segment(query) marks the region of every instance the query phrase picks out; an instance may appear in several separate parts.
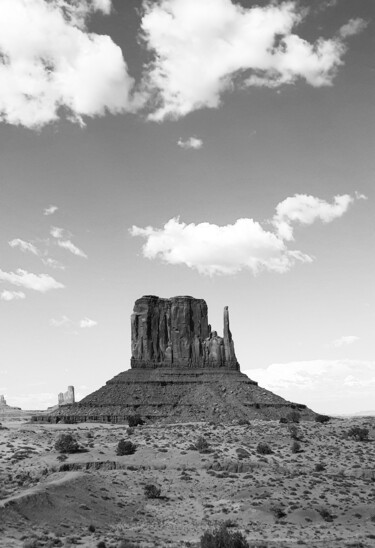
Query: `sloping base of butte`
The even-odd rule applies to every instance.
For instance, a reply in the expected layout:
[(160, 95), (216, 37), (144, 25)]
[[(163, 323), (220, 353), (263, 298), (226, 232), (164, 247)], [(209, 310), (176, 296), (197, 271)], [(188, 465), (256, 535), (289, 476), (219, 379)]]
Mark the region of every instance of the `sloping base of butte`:
[(302, 419), (312, 419), (315, 414), (304, 405), (292, 403), (260, 387), (241, 372), (234, 351), (234, 345), (229, 327), (228, 308), (224, 308), (224, 337), (218, 336), (216, 331), (212, 331), (207, 318), (207, 306), (204, 300), (190, 297), (175, 297), (171, 299), (162, 299), (152, 296), (146, 296), (136, 301), (132, 318), (132, 348), (131, 369), (119, 374), (107, 382), (104, 386), (74, 405), (65, 405), (39, 420), (75, 422), (87, 421), (124, 422), (130, 414), (139, 413), (143, 418), (167, 422), (182, 422), (207, 420), (224, 422), (239, 419), (269, 418), (276, 419), (287, 416), (292, 410), (298, 410)]

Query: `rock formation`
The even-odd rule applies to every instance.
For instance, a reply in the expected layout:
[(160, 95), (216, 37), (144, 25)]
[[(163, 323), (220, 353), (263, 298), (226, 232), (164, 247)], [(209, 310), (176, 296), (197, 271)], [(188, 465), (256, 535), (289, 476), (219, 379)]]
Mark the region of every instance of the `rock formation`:
[(229, 327), (229, 319), (228, 306), (224, 311), (224, 338), (218, 336), (216, 331), (211, 331), (208, 323), (207, 306), (206, 301), (188, 296), (164, 299), (154, 296), (144, 296), (136, 301), (131, 319), (131, 345), (132, 351), (131, 368), (173, 368), (177, 367), (200, 368), (212, 368), (223, 367), (231, 369), (239, 369), (234, 351), (234, 347)]
[(58, 405), (61, 406), (75, 403), (75, 399), (74, 386), (68, 386), (68, 388), (67, 392), (58, 394)]
[(4, 395), (0, 395), (0, 406), (2, 406), (6, 405), (6, 401)]
[(59, 408), (47, 414), (38, 416), (35, 420), (54, 422), (64, 421), (69, 422), (94, 421), (107, 422), (125, 422), (130, 414), (138, 413), (146, 419), (168, 422), (181, 422), (203, 420), (226, 422), (235, 419), (270, 418), (278, 419), (285, 416), (292, 410), (298, 410), (302, 418), (311, 419), (315, 414), (304, 405), (289, 402), (267, 390), (263, 389), (241, 372), (236, 357), (230, 328), (228, 307), (224, 307), (224, 323), (223, 338), (213, 331), (208, 322), (207, 303), (203, 300), (187, 296), (165, 299), (154, 296), (144, 296), (136, 301), (131, 319), (131, 369), (118, 374), (101, 388), (77, 403), (59, 402)]

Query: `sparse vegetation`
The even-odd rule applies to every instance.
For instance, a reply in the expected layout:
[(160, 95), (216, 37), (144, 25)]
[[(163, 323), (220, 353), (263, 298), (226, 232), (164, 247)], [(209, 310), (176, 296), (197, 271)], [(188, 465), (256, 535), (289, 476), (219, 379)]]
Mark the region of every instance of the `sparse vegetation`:
[(237, 531), (233, 532), (228, 531), (228, 530), (224, 523), (223, 525), (211, 532), (207, 530), (203, 535), (200, 540), (200, 544), (201, 548), (249, 548), (249, 545), (245, 537), (241, 533)]
[(327, 415), (317, 414), (315, 417), (315, 422), (322, 423), (322, 424), (325, 423), (329, 422), (331, 418)]
[(322, 507), (318, 509), (319, 514), (320, 514), (324, 521), (328, 522), (332, 522), (333, 520), (333, 516), (330, 511), (326, 508), (324, 507)]
[(292, 444), (291, 449), (292, 453), (297, 453), (301, 452), (301, 446), (299, 442), (295, 440), (294, 440)]
[(294, 409), (287, 414), (286, 418), (289, 423), (299, 423), (300, 421), (300, 413)]
[(129, 427), (134, 427), (145, 424), (144, 423), (144, 421), (142, 418), (139, 414), (128, 415), (128, 421)]
[(55, 443), (55, 448), (58, 452), (63, 453), (75, 453), (79, 451), (79, 445), (76, 439), (70, 434), (66, 434), (62, 433), (58, 437)]
[(135, 453), (136, 449), (136, 445), (131, 442), (131, 441), (123, 439), (119, 441), (116, 451), (116, 454), (119, 456), (130, 455)]
[(271, 507), (271, 511), (272, 511), (276, 519), (281, 519), (287, 515), (284, 508), (282, 506), (276, 505)]
[(356, 441), (368, 441), (369, 430), (367, 428), (356, 426), (352, 426), (354, 427), (351, 427), (347, 434), (348, 437), (353, 439)]
[(272, 454), (273, 452), (269, 445), (265, 442), (259, 442), (257, 446), (256, 450), (258, 454), (265, 455)]
[(325, 470), (325, 466), (321, 463), (317, 463), (315, 466), (315, 471), (317, 472), (321, 472)]
[(200, 436), (195, 443), (195, 448), (201, 453), (208, 452), (209, 450), (209, 444), (206, 439), (202, 436)]
[(161, 493), (161, 489), (156, 486), (153, 484), (147, 484), (144, 488), (144, 493), (147, 498), (152, 499), (160, 498)]

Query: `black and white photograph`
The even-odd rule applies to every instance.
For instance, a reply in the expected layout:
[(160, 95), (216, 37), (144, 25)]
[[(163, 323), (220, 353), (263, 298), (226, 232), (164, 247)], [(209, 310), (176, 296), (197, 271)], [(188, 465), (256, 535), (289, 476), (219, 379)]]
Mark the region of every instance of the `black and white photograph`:
[(0, 0), (0, 548), (375, 548), (375, 0)]

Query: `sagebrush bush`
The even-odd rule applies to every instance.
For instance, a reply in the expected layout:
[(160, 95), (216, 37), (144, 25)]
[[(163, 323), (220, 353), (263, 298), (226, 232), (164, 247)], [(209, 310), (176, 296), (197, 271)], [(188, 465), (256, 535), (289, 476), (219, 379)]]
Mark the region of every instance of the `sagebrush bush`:
[(321, 463), (317, 463), (315, 466), (315, 470), (316, 472), (320, 472), (325, 470), (325, 465), (324, 465)]
[(136, 449), (136, 445), (134, 444), (130, 441), (122, 439), (118, 443), (117, 449), (116, 450), (116, 454), (119, 456), (130, 455), (135, 453)]
[(57, 439), (55, 443), (55, 448), (58, 452), (63, 453), (74, 453), (79, 451), (79, 445), (76, 439), (70, 434), (60, 434)]
[(367, 428), (362, 428), (358, 426), (355, 426), (351, 427), (347, 434), (348, 437), (352, 438), (357, 441), (368, 441), (368, 437), (369, 431)]
[(256, 449), (257, 453), (260, 454), (265, 455), (272, 454), (273, 452), (269, 445), (265, 442), (259, 442)]
[(206, 439), (202, 436), (199, 436), (195, 443), (195, 448), (200, 452), (205, 452), (209, 450), (209, 444)]
[(299, 423), (300, 421), (300, 414), (298, 411), (294, 410), (291, 410), (286, 416), (288, 422), (295, 423)]
[(288, 428), (289, 433), (292, 439), (297, 440), (299, 440), (300, 437), (298, 429), (295, 425), (289, 425)]
[(301, 446), (299, 442), (295, 440), (296, 441), (293, 441), (291, 448), (292, 453), (299, 453), (301, 450)]
[(135, 427), (139, 425), (143, 425), (144, 424), (144, 420), (142, 418), (139, 414), (128, 415), (128, 421), (129, 427)]
[(230, 532), (225, 525), (223, 525), (211, 532), (207, 531), (203, 534), (200, 540), (200, 544), (201, 548), (249, 548), (249, 545), (244, 536), (239, 532)]
[(272, 511), (276, 519), (281, 519), (287, 515), (283, 507), (278, 505), (276, 505), (271, 507), (271, 511)]
[(147, 498), (153, 499), (158, 498), (160, 498), (161, 491), (160, 488), (159, 488), (153, 484), (149, 484), (144, 487), (144, 492)]
[(326, 423), (330, 421), (330, 417), (326, 415), (323, 415), (319, 414), (315, 416), (315, 422), (322, 423)]

